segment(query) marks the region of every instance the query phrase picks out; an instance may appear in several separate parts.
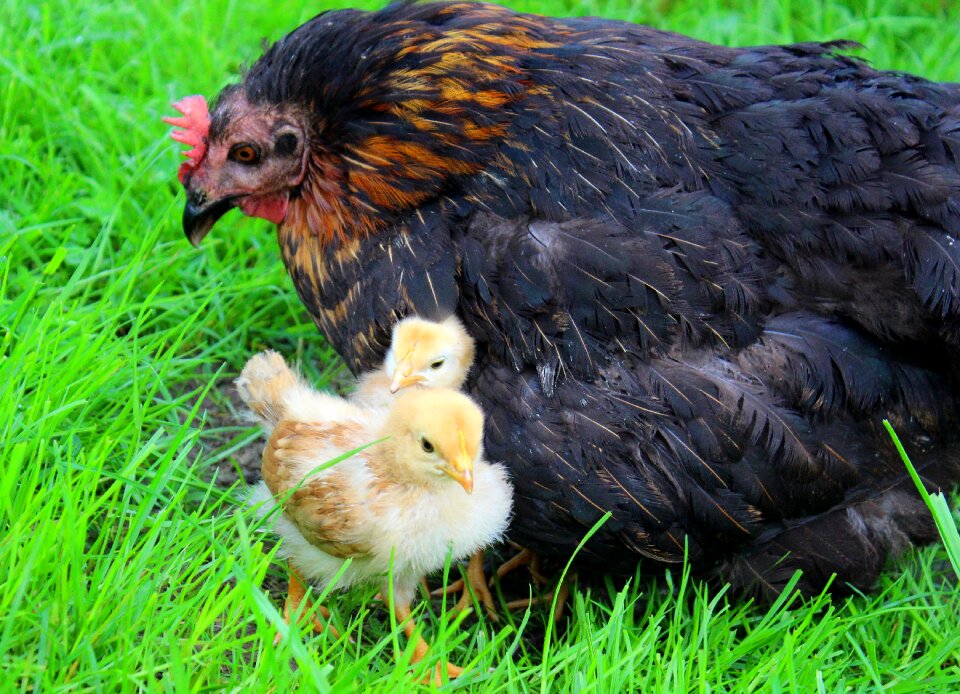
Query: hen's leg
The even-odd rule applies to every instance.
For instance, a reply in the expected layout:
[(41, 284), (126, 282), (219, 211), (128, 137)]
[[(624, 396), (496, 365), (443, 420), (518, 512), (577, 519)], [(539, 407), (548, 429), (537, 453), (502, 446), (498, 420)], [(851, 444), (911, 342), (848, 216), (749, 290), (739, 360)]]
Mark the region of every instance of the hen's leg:
[[(551, 582), (540, 572), (540, 562), (538, 554), (532, 550), (516, 546), (520, 551), (497, 569), (496, 575), (498, 579), (522, 566), (526, 565), (533, 581), (538, 587), (543, 588)], [(558, 622), (562, 617), (569, 594), (569, 584), (570, 578), (568, 575), (556, 589), (540, 597), (521, 599), (508, 602), (505, 607), (510, 610), (521, 610), (533, 605), (548, 603), (553, 601), (555, 594), (557, 598), (553, 616), (553, 621)]]
[[(314, 605), (313, 601), (307, 594), (306, 582), (292, 563), (288, 562), (289, 581), (288, 591), (283, 610), (284, 621), (290, 625), (292, 618), (297, 615), (303, 605), (305, 612), (313, 610), (314, 606), (319, 614), (325, 619), (329, 619), (330, 613), (324, 606), (318, 604)], [(317, 633), (328, 630), (338, 639), (340, 635), (336, 628), (329, 624), (325, 625), (314, 612), (311, 616), (313, 630)], [(278, 633), (274, 640), (274, 645), (278, 644), (282, 637)]]
[[(427, 656), (429, 645), (416, 631), (416, 625), (411, 615), (411, 610), (409, 602), (395, 602), (394, 609), (397, 620), (402, 624), (405, 634), (411, 641), (415, 641), (414, 651), (411, 659), (411, 663), (419, 663)], [(462, 674), (463, 669), (448, 662), (438, 663), (436, 668), (431, 674), (426, 676), (424, 680), (426, 684), (432, 683), (436, 685), (442, 684), (441, 667), (445, 668), (448, 678), (454, 678)]]
[(540, 587), (545, 587), (550, 581), (540, 571), (540, 564), (539, 555), (534, 551), (528, 548), (523, 548), (518, 545), (510, 544), (520, 551), (503, 564), (496, 570), (496, 576), (498, 579), (513, 571), (521, 566), (527, 566), (532, 580)]
[(494, 598), (489, 588), (486, 576), (483, 569), (484, 551), (480, 550), (471, 556), (466, 575), (466, 579), (462, 579), (431, 592), (430, 596), (444, 596), (458, 592), (462, 592), (461, 598), (452, 609), (451, 613), (456, 614), (472, 606), (471, 590), (484, 607), (490, 619), (495, 622), (500, 621), (496, 611)]
[(569, 595), (569, 585), (571, 578), (568, 574), (556, 589), (542, 596), (537, 597), (520, 599), (508, 602), (505, 607), (509, 610), (523, 610), (530, 606), (540, 604), (547, 604), (551, 603), (556, 595), (556, 604), (554, 611), (553, 618), (554, 622), (559, 622), (562, 618)]

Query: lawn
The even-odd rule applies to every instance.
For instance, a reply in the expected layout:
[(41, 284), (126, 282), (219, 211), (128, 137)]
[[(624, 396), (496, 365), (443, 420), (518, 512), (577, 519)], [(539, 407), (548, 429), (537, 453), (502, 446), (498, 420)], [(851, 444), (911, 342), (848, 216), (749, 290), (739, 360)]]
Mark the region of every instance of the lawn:
[[(0, 516), (0, 691), (409, 690), (415, 686), (402, 636), (366, 590), (328, 601), (344, 638), (291, 632), (277, 648), (271, 642), (281, 623), (275, 591), (281, 573), (270, 544), (237, 509), (246, 485), (239, 477), (259, 434), (238, 415), (227, 386), (249, 355), (267, 345), (299, 360), (321, 386), (343, 378), (342, 369), (299, 305), (266, 222), (230, 215), (197, 251), (185, 241), (180, 226), (182, 193), (174, 175), (179, 156), (160, 119), (174, 98), (195, 92), (211, 95), (258, 55), (262, 38), (275, 39), (330, 4), (211, 0), (204, 3), (6, 0), (0, 7)], [(785, 599), (771, 609), (728, 602), (723, 590), (705, 588), (678, 571), (665, 576), (578, 587), (559, 631), (547, 628), (546, 608), (514, 615), (498, 626), (469, 615), (460, 625), (434, 603), (421, 620), (428, 636), (471, 672), (448, 687), (484, 691), (875, 691), (960, 691), (960, 600), (942, 548), (932, 547), (909, 554), (890, 566), (875, 594), (842, 601)], [(860, 40), (874, 65), (960, 81), (960, 6), (947, 0), (830, 0), (820, 4), (727, 0), (566, 2), (542, 0), (513, 3), (521, 9), (558, 14), (598, 14), (638, 21), (724, 43), (740, 44), (845, 38)]]

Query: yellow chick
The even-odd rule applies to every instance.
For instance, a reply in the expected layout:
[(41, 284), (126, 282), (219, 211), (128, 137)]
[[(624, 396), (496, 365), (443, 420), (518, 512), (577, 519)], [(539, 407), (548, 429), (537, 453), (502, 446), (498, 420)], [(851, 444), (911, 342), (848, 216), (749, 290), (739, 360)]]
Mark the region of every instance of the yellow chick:
[[(412, 387), (460, 389), (474, 360), (475, 344), (460, 320), (455, 315), (438, 322), (411, 315), (395, 324), (392, 331), (391, 344), (380, 369), (368, 372), (359, 377), (356, 391), (349, 397), (352, 402), (370, 407), (388, 407), (399, 390)], [(461, 591), (462, 597), (452, 609), (454, 614), (471, 606), (471, 596), (467, 589), (467, 584), (483, 605), (492, 620), (497, 621), (495, 602), (484, 572), (484, 554), (482, 549), (470, 558), (465, 580), (460, 580), (436, 591), (432, 595), (445, 595)]]
[[(389, 408), (365, 408), (336, 396), (320, 393), (303, 384), (277, 353), (267, 352), (250, 359), (237, 382), (239, 393), (250, 408), (272, 431), (261, 462), (263, 479), (250, 496), (264, 514), (280, 506), (273, 528), (284, 540), (280, 550), (290, 563), (290, 589), (284, 611), (288, 621), (303, 598), (304, 578), (326, 588), (350, 557), (351, 561), (336, 585), (343, 589), (357, 583), (380, 583), (382, 596), (393, 595), (395, 614), (411, 639), (416, 626), (410, 616), (410, 605), (420, 578), (443, 567), (449, 552), (457, 561), (500, 539), (507, 526), (512, 504), (512, 488), (503, 467), (483, 459), (483, 413), (468, 396), (449, 389), (412, 388), (394, 397)], [(318, 470), (326, 462), (374, 441), (378, 442), (332, 466)], [(418, 638), (413, 659), (417, 663), (427, 654), (428, 643)], [(447, 664), (448, 676), (457, 676), (461, 669)]]
[(465, 380), (474, 358), (474, 342), (458, 318), (453, 316), (439, 322), (412, 316), (397, 322), (392, 329), (391, 344), (380, 369), (361, 375), (355, 392), (350, 399), (356, 403), (372, 407), (390, 406), (392, 395), (405, 388), (416, 385), (421, 387), (459, 389)]

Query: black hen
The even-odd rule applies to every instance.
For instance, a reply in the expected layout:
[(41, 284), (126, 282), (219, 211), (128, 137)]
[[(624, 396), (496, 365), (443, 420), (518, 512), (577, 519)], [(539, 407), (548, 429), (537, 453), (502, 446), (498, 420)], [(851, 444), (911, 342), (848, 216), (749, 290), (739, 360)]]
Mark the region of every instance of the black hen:
[(468, 387), (488, 411), (487, 450), (510, 467), (516, 487), (514, 539), (549, 556), (566, 557), (606, 510), (613, 514), (581, 556), (603, 571), (632, 572), (639, 560), (654, 565), (681, 561), (686, 547), (695, 566), (729, 579), (742, 591), (771, 595), (801, 567), (804, 589), (817, 590), (836, 572), (836, 587), (871, 585), (888, 554), (935, 532), (880, 424), (892, 420), (930, 486), (951, 486), (960, 476), (956, 363), (960, 340), (960, 87), (877, 70), (840, 53), (843, 43), (728, 49), (622, 22), (525, 16), (493, 5), (439, 3), (323, 13), (278, 42), (234, 85), (220, 94), (211, 117), (186, 101), (183, 139), (200, 144), (180, 173), (188, 193), (184, 229), (196, 243), (232, 205), (275, 222), (285, 263), (314, 321), (355, 372), (381, 360), (393, 321), (410, 312), (436, 318), (457, 311), (478, 343), (478, 363)]

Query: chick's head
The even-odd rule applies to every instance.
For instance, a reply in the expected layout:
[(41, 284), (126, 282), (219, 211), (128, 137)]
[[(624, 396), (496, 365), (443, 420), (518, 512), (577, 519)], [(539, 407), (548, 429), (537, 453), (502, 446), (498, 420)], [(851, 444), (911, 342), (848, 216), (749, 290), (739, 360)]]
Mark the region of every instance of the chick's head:
[(473, 474), (475, 465), (483, 453), (483, 414), (479, 406), (468, 396), (450, 389), (428, 389), (418, 388), (409, 390), (398, 396), (391, 407), (384, 433), (392, 442), (397, 470), (410, 479), (432, 486), (448, 477), (457, 482), (470, 494), (473, 489)]
[(440, 322), (426, 320), (418, 317), (409, 317), (397, 323), (393, 328), (391, 345), (384, 362), (384, 368), (391, 381), (391, 392), (395, 393), (404, 388), (414, 385), (421, 385), (425, 387), (458, 389), (465, 379), (474, 358), (474, 342), (455, 315)]

